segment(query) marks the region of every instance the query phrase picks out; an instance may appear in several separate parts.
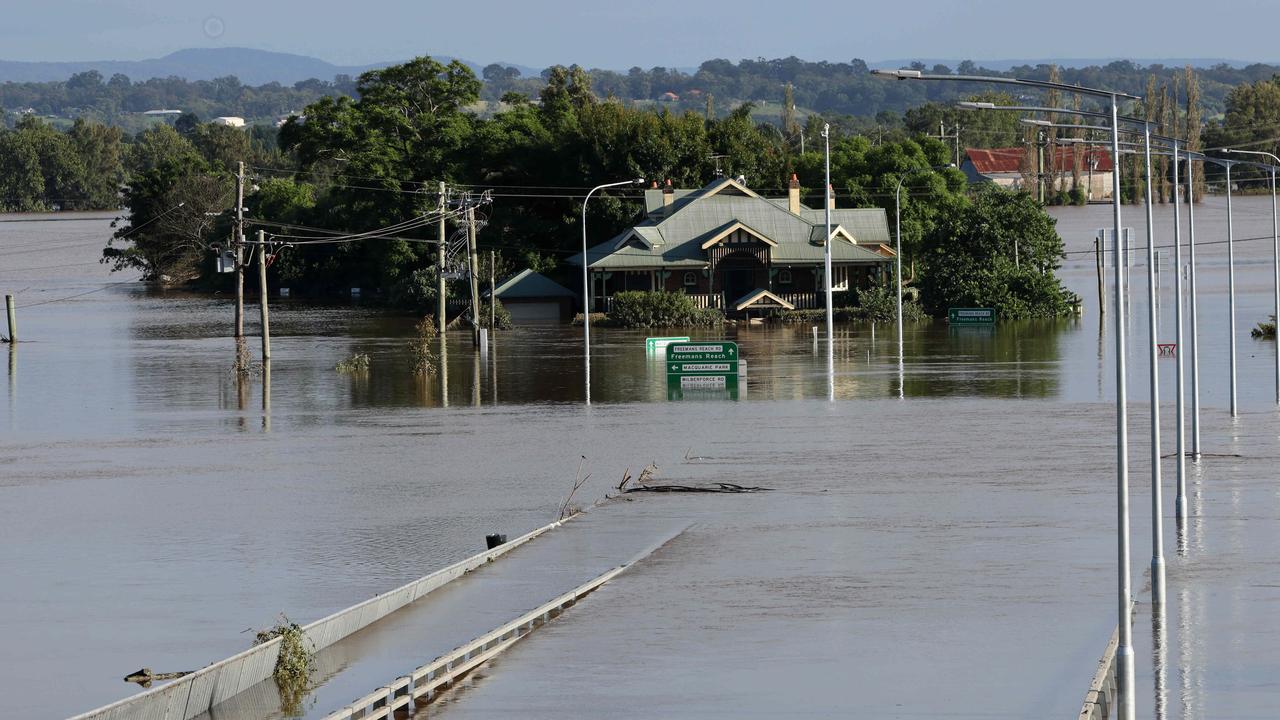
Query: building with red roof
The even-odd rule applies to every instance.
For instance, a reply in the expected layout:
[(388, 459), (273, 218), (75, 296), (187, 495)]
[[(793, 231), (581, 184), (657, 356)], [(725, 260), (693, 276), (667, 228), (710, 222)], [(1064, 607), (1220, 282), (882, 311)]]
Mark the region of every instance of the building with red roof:
[[(971, 182), (993, 182), (1000, 186), (1018, 189), (1024, 187), (1027, 179), (1022, 172), (1023, 163), (1028, 149), (1020, 146), (1003, 148), (968, 148), (960, 169), (968, 176)], [(1080, 162), (1081, 182), (1089, 191), (1089, 200), (1100, 200), (1109, 198), (1111, 193), (1113, 164), (1109, 150), (1103, 147), (1089, 146), (1056, 145), (1054, 166), (1061, 173), (1070, 176), (1078, 151)]]

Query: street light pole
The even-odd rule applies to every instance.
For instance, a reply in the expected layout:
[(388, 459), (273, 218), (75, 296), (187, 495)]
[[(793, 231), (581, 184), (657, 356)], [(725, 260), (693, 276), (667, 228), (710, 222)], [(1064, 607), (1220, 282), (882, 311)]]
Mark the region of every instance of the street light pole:
[(1151, 561), (1152, 595), (1152, 605), (1159, 608), (1164, 603), (1166, 583), (1163, 550), (1162, 476), (1161, 469), (1159, 386), (1158, 363), (1158, 321), (1156, 300), (1153, 201), (1153, 181), (1151, 157), (1151, 135), (1149, 123), (1144, 123), (1145, 198), (1146, 202), (1148, 306), (1148, 343), (1151, 420), (1150, 440), (1151, 450), (1151, 500), (1153, 553)]
[(1229, 308), (1229, 330), (1230, 342), (1229, 346), (1230, 366), (1230, 411), (1233, 418), (1238, 416), (1237, 397), (1236, 344), (1235, 278), (1234, 273), (1234, 247), (1232, 205), (1231, 170), (1233, 163), (1226, 163), (1227, 215), (1228, 282)]
[(825, 213), (824, 278), (826, 301), (828, 400), (834, 402), (834, 335), (832, 273), (831, 207), (833, 200), (833, 192), (830, 173), (830, 124), (824, 124), (822, 134), (824, 141), (825, 185), (826, 198), (824, 203)]
[[(1272, 197), (1273, 223), (1273, 266), (1275, 295), (1274, 300), (1274, 311), (1277, 322), (1280, 322), (1280, 216), (1277, 212), (1277, 170), (1276, 165), (1270, 165), (1270, 181)], [(1280, 164), (1280, 157), (1270, 152), (1228, 149), (1224, 151), (1236, 154), (1248, 154), (1265, 156)], [(1280, 406), (1280, 349), (1276, 355), (1276, 403)]]
[(592, 195), (599, 190), (626, 185), (643, 184), (643, 178), (604, 184), (592, 188), (584, 198), (582, 210), (582, 233), (583, 301), (584, 352), (585, 364), (584, 376), (585, 404), (590, 405), (590, 297), (588, 275), (589, 262), (587, 252), (587, 204)]
[[(898, 180), (895, 190), (895, 228), (896, 242), (895, 253), (896, 307), (899, 381), (899, 393), (900, 399), (904, 397), (904, 328), (903, 305), (901, 209), (901, 191), (903, 184), (907, 178), (914, 174), (926, 171), (924, 168), (914, 168), (906, 171)], [(956, 166), (931, 166), (927, 171), (932, 171)]]
[(1183, 347), (1183, 322), (1182, 313), (1183, 301), (1179, 169), (1179, 148), (1176, 139), (1173, 144), (1173, 185), (1175, 264), (1175, 372), (1176, 380), (1175, 403), (1177, 417), (1176, 434), (1176, 482), (1175, 515), (1179, 523), (1187, 519), (1186, 481), (1186, 466), (1185, 399)]
[[(1118, 691), (1120, 700), (1117, 716), (1120, 720), (1136, 720), (1135, 673), (1132, 639), (1131, 592), (1129, 534), (1129, 506), (1127, 436), (1127, 401), (1124, 314), (1118, 310), (1123, 307), (1125, 289), (1123, 285), (1124, 273), (1118, 256), (1114, 268), (1115, 302), (1116, 404), (1118, 563), (1118, 645), (1116, 653)], [(1122, 231), (1120, 176), (1118, 170), (1118, 160), (1120, 153), (1118, 98), (1114, 94), (1110, 97), (1112, 156), (1117, 167), (1112, 174), (1114, 235), (1118, 249)]]
[(1201, 456), (1199, 360), (1197, 273), (1194, 213), (1194, 189), (1195, 177), (1192, 152), (1187, 150), (1188, 166), (1187, 200), (1188, 212), (1189, 278), (1189, 296), (1191, 355), (1192, 433), (1192, 455), (1197, 462)]
[[(1119, 701), (1117, 716), (1119, 720), (1135, 720), (1136, 712), (1134, 655), (1132, 642), (1131, 593), (1129, 535), (1127, 430), (1127, 391), (1125, 379), (1124, 313), (1118, 311), (1123, 305), (1123, 277), (1121, 262), (1115, 264), (1116, 303), (1115, 326), (1117, 392), (1116, 397), (1117, 486), (1118, 616), (1118, 644), (1116, 655)], [(874, 74), (896, 77), (901, 80), (912, 79), (958, 80), (1030, 86), (1091, 95), (1109, 99), (1112, 158), (1120, 158), (1119, 115), (1118, 105), (1120, 97), (1142, 99), (1130, 95), (1056, 83), (1012, 78), (938, 75), (925, 75), (919, 71), (903, 70), (872, 70)], [(1122, 231), (1119, 172), (1112, 172), (1114, 231), (1118, 246)]]

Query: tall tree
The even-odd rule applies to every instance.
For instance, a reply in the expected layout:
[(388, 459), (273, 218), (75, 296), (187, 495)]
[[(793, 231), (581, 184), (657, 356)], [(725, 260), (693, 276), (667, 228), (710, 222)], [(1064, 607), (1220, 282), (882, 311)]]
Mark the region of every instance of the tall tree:
[[(1189, 152), (1198, 152), (1202, 146), (1201, 137), (1202, 123), (1200, 101), (1200, 87), (1198, 77), (1191, 65), (1187, 64), (1185, 68), (1185, 84), (1187, 93), (1185, 123), (1185, 136), (1187, 140)], [(1195, 199), (1204, 197), (1205, 186), (1204, 163), (1193, 163), (1190, 175)]]

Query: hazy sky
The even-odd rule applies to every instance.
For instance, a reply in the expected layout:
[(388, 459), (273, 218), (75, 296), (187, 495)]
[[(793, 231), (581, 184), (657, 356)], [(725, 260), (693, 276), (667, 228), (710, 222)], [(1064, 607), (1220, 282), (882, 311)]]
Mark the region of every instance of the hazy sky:
[(443, 1), (435, 0), (0, 0), (0, 60), (75, 60), (142, 59), (189, 47), (242, 46), (310, 55), (341, 64), (361, 64), (427, 54), (460, 56), (477, 62), (506, 61), (539, 67), (568, 62), (604, 68), (693, 66), (708, 58), (780, 57), (794, 55), (810, 60), (889, 59), (922, 57), (963, 59), (1060, 58), (1222, 58), (1265, 61), (1276, 60), (1280, 5), (1276, 0), (1127, 0), (1051, 2), (1040, 0), (737, 0), (631, 1), (517, 0)]

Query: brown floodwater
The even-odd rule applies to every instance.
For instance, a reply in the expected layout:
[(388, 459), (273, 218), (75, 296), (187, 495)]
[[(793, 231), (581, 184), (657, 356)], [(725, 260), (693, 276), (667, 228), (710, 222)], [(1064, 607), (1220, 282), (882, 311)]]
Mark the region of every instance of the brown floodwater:
[[(532, 326), (498, 334), (488, 358), (477, 357), (462, 334), (437, 343), (443, 370), (425, 381), (413, 376), (406, 344), (414, 321), (361, 305), (274, 301), (272, 373), (241, 383), (231, 374), (230, 299), (152, 290), (97, 263), (109, 216), (5, 217), (0, 225), (0, 291), (16, 294), (22, 342), (7, 352), (6, 405), (0, 425), (0, 692), (0, 716), (61, 717), (131, 694), (121, 676), (144, 665), (160, 672), (194, 669), (247, 647), (252, 629), (272, 625), (280, 612), (307, 622), (478, 551), (487, 531), (518, 533), (552, 520), (584, 454), (599, 479), (654, 461), (675, 463), (692, 448), (736, 454), (761, 472), (859, 484), (858, 476), (902, 478), (901, 456), (874, 450), (888, 444), (913, 455), (915, 472), (970, 478), (934, 449), (969, 447), (990, 436), (1019, 440), (984, 443), (972, 454), (1003, 474), (1023, 467), (1056, 477), (1064, 509), (1074, 494), (1098, 497), (1068, 512), (1071, 528), (1107, 528), (1114, 451), (1110, 410), (1114, 386), (1110, 316), (1100, 323), (1092, 246), (1094, 228), (1110, 225), (1109, 207), (1054, 210), (1070, 253), (1060, 275), (1086, 302), (1083, 316), (1063, 321), (1002, 323), (994, 328), (949, 328), (943, 322), (907, 326), (904, 382), (899, 381), (893, 326), (861, 323), (837, 327), (835, 409), (827, 400), (825, 353), (803, 326), (743, 326), (691, 335), (737, 339), (750, 369), (738, 402), (669, 402), (661, 366), (645, 356), (642, 332), (593, 331), (592, 408), (584, 408), (580, 330)], [(1250, 339), (1248, 329), (1271, 313), (1270, 199), (1247, 198), (1236, 201), (1240, 423), (1255, 428), (1253, 455), (1274, 455), (1274, 342)], [(1227, 394), (1225, 221), (1223, 200), (1213, 197), (1197, 209), (1203, 346), (1201, 352), (1206, 451), (1230, 448)], [(927, 526), (960, 509), (954, 487), (905, 512), (893, 504), (893, 482), (874, 491), (905, 526)], [(1129, 336), (1133, 349), (1145, 338), (1145, 266), (1134, 267)], [(861, 536), (837, 523), (785, 537), (795, 548), (810, 542), (855, 543)], [(1172, 342), (1172, 249), (1162, 270), (1161, 341)], [(1146, 355), (1130, 351), (1129, 398), (1139, 405), (1147, 398)], [(1105, 581), (1079, 620), (1106, 631), (1112, 622)], [(1054, 590), (1012, 570), (999, 576), (1031, 604)], [(1062, 533), (1056, 522), (1044, 518), (1000, 539), (1012, 545)], [(1110, 543), (1043, 549), (1045, 560), (1099, 548), (1091, 566), (1111, 567)], [(1135, 572), (1144, 566), (1142, 485), (1135, 478)], [(1063, 413), (1080, 453), (1039, 451), (1064, 441), (1051, 432), (1056, 413)], [(1144, 451), (1145, 411), (1138, 405), (1131, 425), (1136, 477)], [(341, 375), (333, 365), (359, 351), (372, 358), (368, 375)], [(948, 532), (947, 541), (963, 544), (992, 531), (980, 523)], [(1171, 415), (1173, 360), (1161, 360), (1162, 403)], [(947, 594), (941, 591), (921, 614), (947, 618)], [(843, 444), (847, 454), (805, 454), (813, 444)], [(1026, 511), (1016, 493), (999, 495), (1009, 514)], [(1084, 688), (1091, 666), (1073, 677), (1046, 679)], [(722, 558), (716, 570), (733, 580), (743, 569)], [(1143, 236), (1142, 214), (1134, 207), (1124, 221)], [(909, 544), (901, 550), (906, 562), (926, 562)], [(831, 469), (836, 462), (856, 463), (857, 475)], [(821, 636), (821, 622), (804, 631)]]

